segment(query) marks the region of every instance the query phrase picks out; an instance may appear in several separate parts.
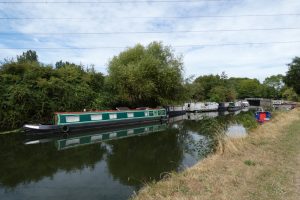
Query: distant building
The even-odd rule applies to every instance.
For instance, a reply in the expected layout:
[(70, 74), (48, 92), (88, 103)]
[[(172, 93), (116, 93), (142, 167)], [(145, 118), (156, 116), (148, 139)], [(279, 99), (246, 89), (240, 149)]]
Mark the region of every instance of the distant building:
[(250, 106), (265, 107), (265, 108), (270, 107), (274, 106), (273, 105), (273, 103), (271, 99), (257, 98), (246, 98), (246, 99), (249, 103)]

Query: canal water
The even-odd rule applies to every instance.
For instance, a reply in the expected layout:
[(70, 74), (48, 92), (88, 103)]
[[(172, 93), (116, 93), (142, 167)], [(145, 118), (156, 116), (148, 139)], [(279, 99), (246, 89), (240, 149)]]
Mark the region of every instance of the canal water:
[(216, 112), (204, 113), (191, 113), (170, 119), (169, 124), (155, 124), (127, 127), (116, 130), (101, 130), (73, 135), (66, 138), (59, 137), (51, 138), (39, 138), (25, 136), (21, 133), (0, 135), (0, 200), (51, 199), (90, 199), (127, 199), (141, 188), (144, 184), (162, 179), (168, 176), (170, 172), (184, 170), (214, 152), (219, 135), (222, 134), (226, 137), (242, 137), (246, 135), (246, 130), (256, 124), (253, 112), (245, 110), (234, 113), (220, 113)]

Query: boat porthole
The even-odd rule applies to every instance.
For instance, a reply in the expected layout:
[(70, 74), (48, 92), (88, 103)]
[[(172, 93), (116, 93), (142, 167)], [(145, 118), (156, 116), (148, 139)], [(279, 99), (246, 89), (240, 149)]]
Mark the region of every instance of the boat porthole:
[(61, 130), (62, 130), (63, 133), (68, 133), (69, 131), (69, 127), (67, 126), (63, 126)]

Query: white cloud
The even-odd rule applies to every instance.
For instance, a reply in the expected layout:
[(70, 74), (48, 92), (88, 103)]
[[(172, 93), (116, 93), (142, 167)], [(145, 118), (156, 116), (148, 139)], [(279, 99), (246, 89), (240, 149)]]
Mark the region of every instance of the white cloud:
[[(297, 27), (300, 16), (256, 17), (214, 18), (167, 19), (150, 18), (129, 18), (139, 16), (150, 17), (213, 15), (238, 15), (300, 13), (300, 2), (291, 0), (272, 0), (260, 1), (247, 0), (243, 1), (221, 2), (176, 3), (160, 3), (88, 4), (22, 4), (16, 5), (0, 4), (0, 16), (13, 17), (60, 18), (76, 18), (71, 20), (1, 20), (0, 32), (12, 32), (25, 33), (21, 35), (1, 35), (0, 42), (0, 48), (15, 47), (55, 47), (59, 48), (72, 47), (103, 47), (118, 46), (125, 47), (132, 46), (137, 43), (146, 44), (155, 40), (161, 41), (168, 45), (222, 44), (227, 43), (265, 42), (282, 41), (299, 41), (300, 30), (247, 31), (243, 32), (218, 32), (196, 33), (150, 34), (124, 34), (102, 35), (34, 35), (29, 33), (50, 33), (99, 32), (162, 31), (238, 29), (261, 28)], [(192, 74), (200, 75), (225, 71), (231, 76), (239, 76), (263, 79), (267, 76), (274, 74), (283, 73), (287, 70), (286, 64), (290, 62), (293, 57), (300, 56), (300, 43), (293, 44), (282, 44), (230, 46), (221, 46), (197, 48), (175, 48), (175, 53), (184, 55), (186, 77)], [(97, 70), (104, 72), (109, 59), (124, 49), (102, 48), (104, 49), (82, 50), (37, 50), (41, 62), (53, 64), (57, 61), (62, 60), (90, 65), (95, 64)], [(0, 59), (14, 56), (21, 53), (21, 50), (4, 50), (0, 51)]]

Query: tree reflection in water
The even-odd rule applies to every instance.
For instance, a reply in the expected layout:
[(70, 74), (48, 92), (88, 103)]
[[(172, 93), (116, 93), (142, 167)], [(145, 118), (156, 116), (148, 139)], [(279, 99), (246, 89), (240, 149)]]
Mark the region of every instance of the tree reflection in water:
[(37, 182), (46, 177), (51, 177), (60, 170), (63, 170), (67, 172), (71, 172), (75, 170), (81, 170), (87, 167), (93, 169), (96, 163), (101, 160), (106, 150), (100, 145), (93, 145), (82, 148), (76, 148), (58, 152), (53, 142), (49, 143), (32, 145), (23, 145), (23, 138), (20, 133), (12, 135), (0, 136), (0, 184), (7, 188), (13, 188), (20, 184), (24, 184), (32, 182)]
[(159, 180), (162, 176), (164, 172), (176, 171), (179, 167), (183, 158), (183, 146), (178, 142), (178, 138), (177, 136), (178, 130), (166, 130), (166, 131), (141, 137), (134, 137), (119, 141), (113, 141), (107, 142), (111, 150), (107, 154), (107, 163), (109, 171), (114, 178), (120, 181), (124, 184), (138, 187), (142, 185), (143, 183), (155, 180)]

